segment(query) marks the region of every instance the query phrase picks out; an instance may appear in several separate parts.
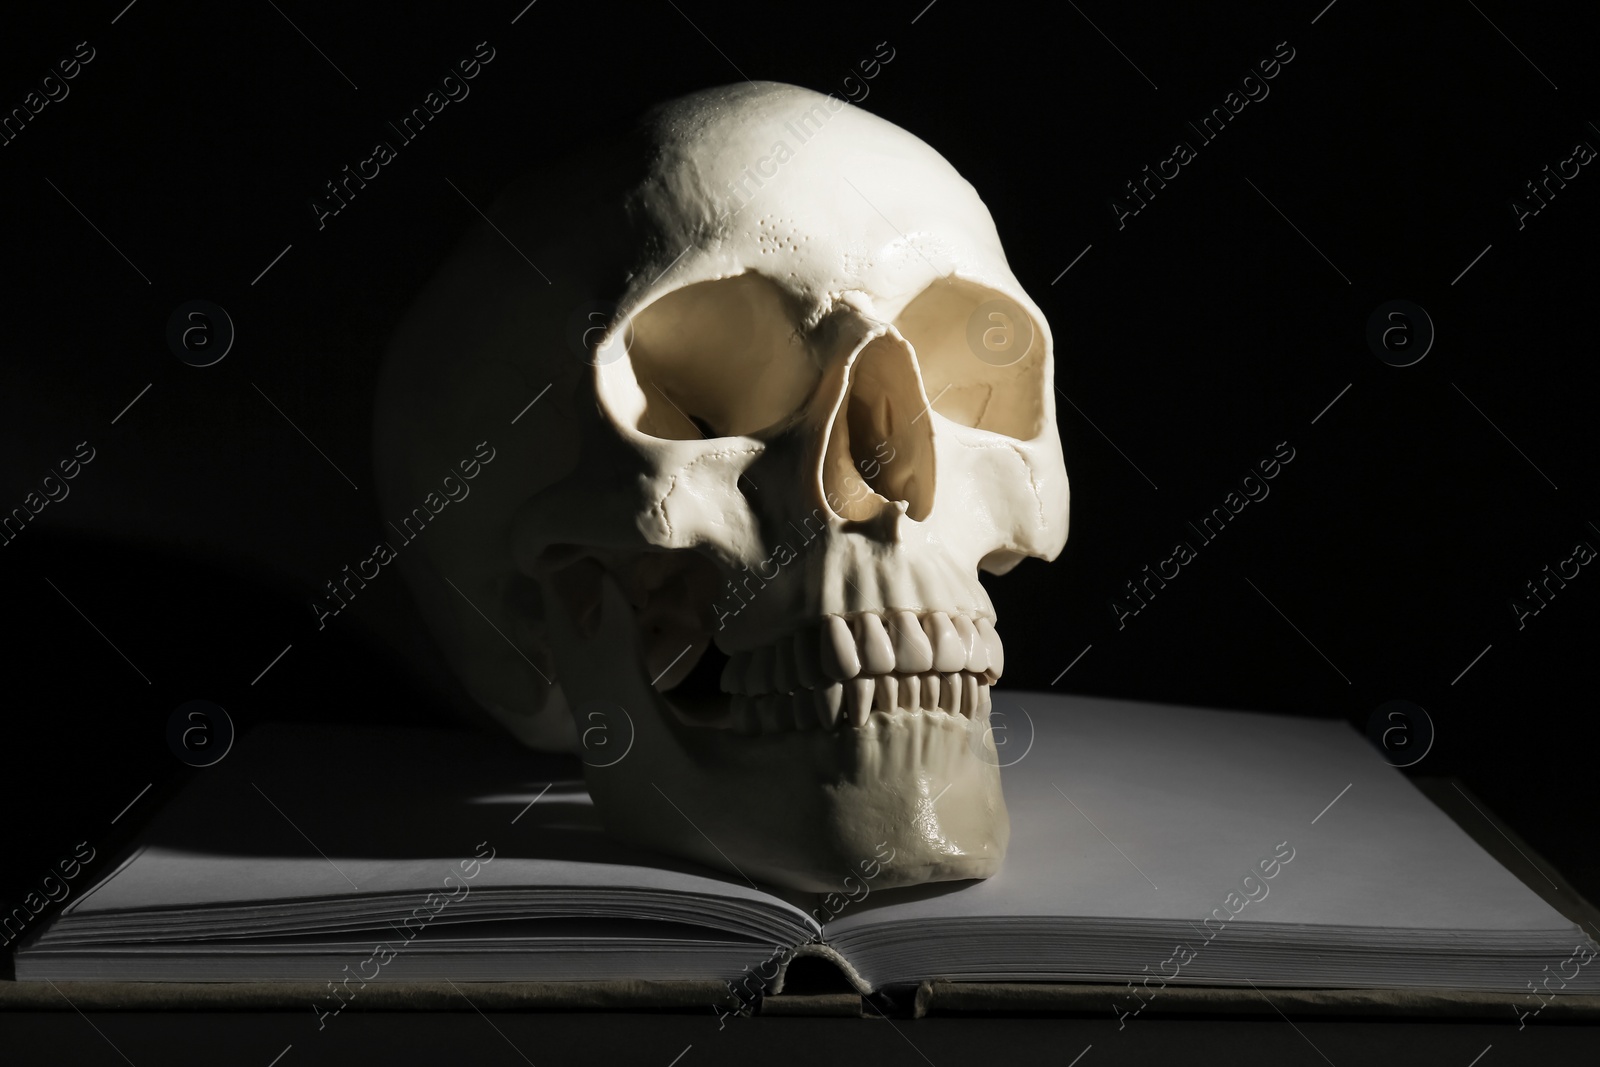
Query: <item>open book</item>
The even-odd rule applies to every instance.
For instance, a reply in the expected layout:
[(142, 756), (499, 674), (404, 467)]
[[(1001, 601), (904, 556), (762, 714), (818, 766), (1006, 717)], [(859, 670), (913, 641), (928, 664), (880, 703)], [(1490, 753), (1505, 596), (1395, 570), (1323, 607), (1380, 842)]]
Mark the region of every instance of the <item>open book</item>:
[[(889, 843), (840, 876), (839, 893), (818, 897), (791, 894), (620, 844), (604, 836), (572, 759), (526, 753), (505, 740), (462, 732), (272, 725), (256, 729), (158, 815), (120, 864), (17, 952), (18, 980), (325, 981), (348, 990), (377, 981), (753, 980), (774, 993), (796, 955), (829, 956), (863, 992), (936, 978), (978, 981), (1127, 981), (1334, 988), (1428, 987), (1518, 993), (1558, 972), (1566, 992), (1600, 990), (1595, 943), (1498, 863), (1343, 723), (1028, 693), (999, 694), (1004, 786), (1014, 831), (1003, 871), (989, 880), (876, 890), (873, 879), (895, 860)], [(661, 817), (695, 819), (696, 796), (672, 796)]]

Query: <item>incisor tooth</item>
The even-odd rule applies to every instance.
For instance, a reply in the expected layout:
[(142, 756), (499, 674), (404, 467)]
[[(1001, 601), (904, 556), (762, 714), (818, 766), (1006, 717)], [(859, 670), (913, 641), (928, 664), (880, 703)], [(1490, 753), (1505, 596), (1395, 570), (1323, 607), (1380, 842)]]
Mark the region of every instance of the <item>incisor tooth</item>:
[(944, 677), (944, 703), (942, 707), (952, 715), (960, 715), (967, 705), (963, 701), (965, 694), (960, 673), (947, 673)]
[(941, 695), (942, 687), (941, 676), (936, 673), (930, 673), (922, 676), (923, 693), (924, 693), (923, 707), (931, 711), (941, 707)]
[(823, 731), (832, 731), (838, 726), (843, 699), (843, 683), (833, 683), (816, 690), (814, 696), (814, 714)]
[(850, 725), (857, 727), (864, 726), (872, 708), (873, 697), (876, 686), (873, 677), (857, 677), (846, 684), (845, 715)]
[(900, 678), (900, 695), (899, 706), (914, 712), (922, 706), (921, 685), (920, 675), (913, 674)]
[(797, 632), (794, 651), (796, 676), (801, 686), (807, 689), (816, 689), (821, 681), (818, 630), (812, 626), (804, 626)]
[(903, 609), (890, 618), (890, 628), (895, 657), (896, 670), (905, 674), (920, 674), (931, 670), (933, 666), (933, 650), (915, 614)]
[(988, 671), (997, 678), (1003, 673), (1004, 657), (1003, 645), (995, 628), (991, 622), (981, 617), (977, 623), (978, 631), (984, 642), (988, 656)]
[(861, 665), (857, 653), (856, 643), (844, 619), (836, 615), (825, 617), (819, 637), (820, 644), (819, 653), (821, 671), (834, 681), (845, 681), (853, 678), (860, 673)]
[(941, 673), (949, 674), (962, 669), (966, 662), (966, 653), (948, 615), (943, 612), (932, 612), (923, 618), (923, 627), (932, 645), (934, 658), (933, 669)]
[(960, 676), (962, 680), (962, 708), (965, 715), (970, 718), (977, 718), (980, 713), (978, 702), (979, 682), (974, 674), (963, 672)]
[(875, 697), (875, 708), (888, 713), (892, 713), (898, 708), (899, 682), (895, 676), (888, 674), (876, 676)]
[(960, 714), (962, 689), (959, 674), (953, 673), (946, 673), (942, 677), (940, 708), (952, 716)]
[(967, 658), (962, 668), (975, 674), (984, 672), (988, 665), (987, 648), (971, 619), (964, 615), (958, 615), (951, 620), (966, 652)]
[(766, 645), (752, 651), (745, 675), (745, 692), (752, 695), (759, 695), (770, 691), (774, 654), (772, 646)]
[(865, 673), (875, 675), (887, 674), (895, 670), (895, 654), (893, 646), (879, 616), (869, 612), (857, 617), (856, 632), (862, 667)]

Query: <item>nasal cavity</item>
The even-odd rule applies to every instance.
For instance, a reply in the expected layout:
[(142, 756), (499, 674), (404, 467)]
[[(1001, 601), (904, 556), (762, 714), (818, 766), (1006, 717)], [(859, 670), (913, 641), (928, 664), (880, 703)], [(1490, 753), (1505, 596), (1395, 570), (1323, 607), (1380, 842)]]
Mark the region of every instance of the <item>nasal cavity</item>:
[(914, 357), (909, 345), (895, 335), (882, 335), (865, 344), (848, 366), (844, 395), (833, 419), (824, 455), (822, 479), (828, 505), (845, 520), (860, 521), (874, 518), (897, 501), (904, 501), (908, 518), (922, 522), (931, 511), (936, 483), (932, 420), (924, 400)]

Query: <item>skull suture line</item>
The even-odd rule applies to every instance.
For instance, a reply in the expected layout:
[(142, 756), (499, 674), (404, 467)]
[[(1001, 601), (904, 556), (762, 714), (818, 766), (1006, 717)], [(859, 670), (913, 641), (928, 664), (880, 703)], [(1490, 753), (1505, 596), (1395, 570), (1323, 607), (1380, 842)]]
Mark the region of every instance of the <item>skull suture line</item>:
[(610, 833), (778, 885), (827, 892), (886, 842), (896, 851), (877, 886), (988, 876), (1000, 867), (1010, 831), (988, 724), (990, 687), (1004, 667), (993, 608), (976, 572), (1005, 573), (1025, 557), (1055, 558), (1067, 538), (1068, 485), (1054, 419), (1051, 338), (1044, 318), (1010, 271), (986, 207), (943, 157), (906, 131), (834, 98), (773, 82), (704, 91), (656, 108), (628, 138), (513, 184), (441, 269), (394, 336), (379, 393), (375, 444), (385, 506), (408, 508), (466, 446), (489, 436), (503, 458), (474, 487), (473, 501), (440, 517), (403, 561), (430, 627), (471, 696), (532, 747), (574, 749), (602, 724), (612, 747), (585, 758), (590, 789)]

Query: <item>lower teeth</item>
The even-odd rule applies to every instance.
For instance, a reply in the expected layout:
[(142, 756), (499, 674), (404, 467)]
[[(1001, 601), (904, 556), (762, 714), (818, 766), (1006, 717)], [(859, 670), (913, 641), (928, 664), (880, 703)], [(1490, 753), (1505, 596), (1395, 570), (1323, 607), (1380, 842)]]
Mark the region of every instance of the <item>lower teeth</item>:
[(818, 689), (797, 688), (790, 693), (730, 694), (731, 714), (725, 723), (740, 734), (751, 735), (819, 728), (830, 732), (842, 726), (864, 727), (872, 713), (942, 715), (971, 719), (984, 717), (990, 709), (989, 683), (974, 674), (965, 671), (943, 674), (859, 676), (846, 682), (828, 684)]

